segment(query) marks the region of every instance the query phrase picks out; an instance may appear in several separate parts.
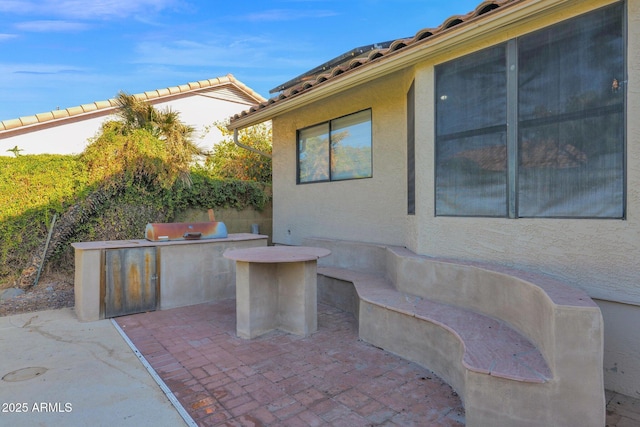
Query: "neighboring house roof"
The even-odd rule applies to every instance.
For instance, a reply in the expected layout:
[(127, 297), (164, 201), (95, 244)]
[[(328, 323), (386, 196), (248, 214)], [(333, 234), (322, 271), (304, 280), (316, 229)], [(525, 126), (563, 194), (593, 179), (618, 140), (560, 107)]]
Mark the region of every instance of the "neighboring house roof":
[[(154, 90), (133, 95), (138, 99), (145, 100), (153, 104), (166, 101), (172, 98), (182, 97), (192, 95), (215, 96), (227, 100), (236, 101), (240, 103), (254, 103), (262, 102), (266, 99), (239, 81), (232, 74), (226, 76), (193, 82), (177, 86)], [(0, 139), (8, 137), (17, 132), (23, 132), (39, 126), (52, 126), (72, 118), (79, 118), (84, 115), (112, 113), (118, 106), (114, 98), (103, 101), (98, 101), (74, 107), (58, 110), (7, 120), (0, 122)], [(216, 92), (214, 94), (208, 92)]]
[(304, 74), (291, 81), (281, 85), (277, 89), (283, 89), (280, 94), (249, 109), (233, 116), (230, 121), (230, 128), (240, 128), (253, 124), (269, 114), (274, 115), (278, 110), (277, 106), (283, 104), (290, 100), (311, 92), (317, 88), (324, 87), (327, 83), (347, 78), (353, 74), (387, 61), (391, 62), (401, 54), (411, 51), (417, 51), (454, 31), (459, 32), (463, 27), (468, 29), (480, 26), (480, 22), (501, 11), (521, 3), (532, 2), (527, 0), (490, 0), (481, 2), (473, 11), (463, 15), (455, 15), (448, 18), (438, 28), (428, 28), (418, 31), (413, 37), (403, 38), (388, 42), (355, 49)]

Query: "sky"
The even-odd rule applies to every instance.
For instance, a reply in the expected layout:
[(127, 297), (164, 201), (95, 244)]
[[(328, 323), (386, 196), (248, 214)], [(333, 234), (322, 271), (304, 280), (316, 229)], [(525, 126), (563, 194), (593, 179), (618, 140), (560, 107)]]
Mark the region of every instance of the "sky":
[(438, 27), (446, 18), (475, 10), (481, 0), (235, 0), (0, 0), (0, 121), (7, 120), (114, 98), (121, 91), (132, 94), (233, 74), (235, 78), (265, 98), (274, 96), (270, 90), (356, 47), (413, 36), (421, 29)]

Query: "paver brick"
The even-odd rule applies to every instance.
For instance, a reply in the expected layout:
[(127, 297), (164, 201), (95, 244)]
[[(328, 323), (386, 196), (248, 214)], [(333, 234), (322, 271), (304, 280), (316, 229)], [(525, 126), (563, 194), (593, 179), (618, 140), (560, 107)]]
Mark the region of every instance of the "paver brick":
[(239, 339), (235, 333), (235, 299), (219, 302), (119, 317), (116, 321), (157, 372), (198, 426), (334, 426), (403, 425), (464, 426), (464, 410), (459, 398), (450, 387), (430, 371), (358, 340), (356, 320), (349, 314), (323, 304), (319, 305), (318, 331), (308, 337), (301, 337), (276, 330), (253, 340)]

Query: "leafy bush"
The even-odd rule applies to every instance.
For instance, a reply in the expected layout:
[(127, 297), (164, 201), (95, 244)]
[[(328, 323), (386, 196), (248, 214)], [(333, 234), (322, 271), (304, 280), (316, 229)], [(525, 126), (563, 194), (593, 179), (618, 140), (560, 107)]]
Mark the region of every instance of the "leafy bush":
[(54, 214), (61, 214), (68, 206), (88, 192), (88, 177), (83, 163), (75, 156), (45, 155), (33, 155), (35, 156), (0, 157), (0, 243), (0, 278), (13, 275), (25, 267), (30, 255), (46, 237), (48, 229)]
[(179, 114), (170, 110), (158, 111), (151, 105), (130, 95), (121, 92), (116, 99), (120, 107), (118, 111), (119, 120), (110, 121), (103, 124), (100, 134), (86, 148), (81, 157), (86, 164), (92, 179), (99, 181), (111, 180), (112, 184), (119, 184), (123, 187), (131, 185), (158, 186), (165, 189), (171, 188), (178, 179), (188, 184), (190, 167), (203, 152), (192, 140), (193, 128), (180, 122)]
[[(63, 272), (73, 271), (73, 252), (70, 243), (76, 241), (138, 239), (142, 237), (147, 222), (171, 222), (176, 215), (187, 208), (202, 208), (233, 207), (240, 210), (250, 206), (261, 211), (270, 200), (266, 185), (259, 182), (222, 179), (215, 169), (197, 165), (197, 161), (204, 153), (191, 140), (193, 129), (178, 121), (178, 113), (159, 110), (122, 92), (118, 97), (120, 119), (103, 124), (101, 131), (80, 156), (40, 155), (32, 156), (0, 157), (0, 284), (7, 284), (20, 274), (17, 284), (21, 287), (31, 286), (35, 280), (35, 272), (46, 260), (57, 260), (52, 265)], [(54, 213), (59, 216), (45, 254), (45, 243)], [(261, 178), (261, 174), (253, 174), (253, 178)]]
[[(270, 202), (269, 185), (251, 181), (228, 180), (212, 177), (209, 171), (198, 168), (192, 169), (192, 183), (189, 187), (179, 181), (170, 189), (147, 187), (134, 183), (120, 192), (110, 193), (92, 206), (86, 206), (99, 187), (89, 177), (87, 166), (76, 156), (28, 155), (15, 158), (0, 157), (0, 263), (0, 283), (10, 284), (28, 264), (32, 255), (36, 254), (46, 240), (53, 215), (58, 213), (58, 219), (76, 203), (92, 214), (69, 229), (70, 238), (51, 254), (50, 269), (67, 273), (74, 271), (73, 251), (69, 243), (79, 241), (139, 239), (144, 237), (144, 228), (147, 222), (170, 222), (182, 211), (188, 208), (212, 208), (231, 207), (240, 210), (250, 207), (260, 211)], [(65, 225), (59, 220), (56, 224), (56, 231)]]
[(75, 156), (49, 155), (41, 155), (10, 157), (0, 157), (0, 223), (13, 216), (23, 215), (25, 211), (33, 209), (41, 209), (45, 216), (43, 220), (48, 221), (51, 212), (61, 212), (64, 208), (64, 204), (71, 202), (84, 190), (86, 190), (89, 178), (82, 162)]
[[(214, 146), (212, 154), (206, 158), (205, 168), (210, 171), (213, 176), (224, 178), (262, 182), (272, 182), (272, 166), (271, 159), (258, 153), (250, 151), (235, 144), (232, 133), (226, 127), (224, 123), (213, 124), (221, 131), (224, 139)], [(261, 124), (239, 131), (238, 138), (241, 143), (264, 153), (271, 154), (272, 148), (272, 134), (271, 127), (265, 124)]]

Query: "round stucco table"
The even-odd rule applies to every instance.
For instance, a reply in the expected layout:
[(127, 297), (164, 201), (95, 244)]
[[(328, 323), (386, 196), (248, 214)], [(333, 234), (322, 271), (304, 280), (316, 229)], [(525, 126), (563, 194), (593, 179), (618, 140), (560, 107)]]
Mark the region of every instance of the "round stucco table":
[(236, 316), (237, 320), (236, 331), (239, 337), (251, 339), (273, 330), (278, 329), (306, 337), (317, 330), (317, 260), (332, 253), (328, 249), (302, 246), (268, 246), (225, 251), (224, 257), (236, 261)]

